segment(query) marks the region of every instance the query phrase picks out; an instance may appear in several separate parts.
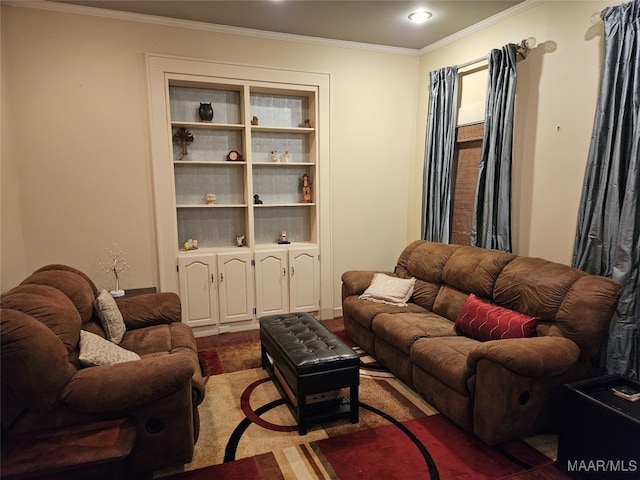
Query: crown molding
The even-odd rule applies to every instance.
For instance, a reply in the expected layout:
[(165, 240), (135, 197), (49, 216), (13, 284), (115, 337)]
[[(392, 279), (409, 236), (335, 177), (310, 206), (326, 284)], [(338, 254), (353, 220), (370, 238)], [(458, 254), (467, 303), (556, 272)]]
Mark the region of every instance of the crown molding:
[(525, 1), (484, 20), (468, 27), (438, 41), (426, 46), (419, 50), (419, 56), (431, 52), (462, 39), (496, 24), (502, 21), (524, 12), (541, 4), (548, 0), (525, 0)]
[(66, 13), (85, 15), (114, 19), (182, 28), (225, 34), (292, 42), (372, 51), (374, 52), (415, 56), (419, 55), (419, 50), (415, 49), (339, 40), (267, 31), (238, 27), (228, 26), (195, 21), (112, 10), (94, 7), (54, 2), (43, 0), (0, 0), (2, 4), (10, 6), (31, 8)]
[(166, 26), (257, 38), (334, 47), (356, 49), (384, 53), (412, 56), (419, 56), (436, 50), (516, 15), (547, 1), (548, 0), (527, 0), (517, 5), (420, 49), (415, 49), (339, 40), (267, 31), (222, 25), (143, 14), (133, 13), (79, 5), (61, 3), (44, 0), (0, 0), (1, 4), (10, 6), (39, 9), (65, 13), (85, 15)]

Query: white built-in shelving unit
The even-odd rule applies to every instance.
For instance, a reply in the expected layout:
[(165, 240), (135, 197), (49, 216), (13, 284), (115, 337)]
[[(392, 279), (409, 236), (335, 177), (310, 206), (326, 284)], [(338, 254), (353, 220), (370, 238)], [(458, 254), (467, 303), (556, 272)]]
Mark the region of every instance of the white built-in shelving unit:
[[(199, 335), (255, 328), (261, 315), (300, 311), (315, 312), (323, 319), (332, 315), (329, 197), (328, 75), (205, 62), (147, 55), (150, 92), (151, 128), (160, 283), (161, 289), (180, 293), (184, 320)], [(187, 128), (194, 140), (187, 146), (188, 156), (183, 158), (181, 145), (172, 139), (179, 128)], [(214, 112), (212, 121), (202, 121), (197, 113), (201, 103), (211, 103)], [(312, 186), (312, 199), (304, 199), (301, 184), (305, 174)], [(189, 240), (197, 240), (198, 249), (185, 250), (184, 245)], [(227, 159), (232, 150), (240, 153), (237, 161)], [(212, 204), (205, 199), (208, 192), (217, 196)], [(290, 244), (280, 243), (284, 231)], [(238, 246), (238, 236), (244, 237), (243, 246)], [(253, 201), (256, 194), (262, 203)]]

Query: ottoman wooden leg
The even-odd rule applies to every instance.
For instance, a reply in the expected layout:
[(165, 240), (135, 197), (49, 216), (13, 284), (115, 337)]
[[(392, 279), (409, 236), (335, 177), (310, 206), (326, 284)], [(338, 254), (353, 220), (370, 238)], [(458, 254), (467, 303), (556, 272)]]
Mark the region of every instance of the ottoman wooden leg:
[(350, 386), (350, 418), (352, 424), (357, 424), (359, 421), (359, 385), (358, 384)]
[(266, 350), (264, 346), (261, 341), (261, 363), (262, 369), (266, 370), (267, 368), (267, 355)]
[(307, 431), (307, 415), (306, 394), (298, 392), (297, 396), (298, 410), (298, 429), (299, 435), (306, 435)]

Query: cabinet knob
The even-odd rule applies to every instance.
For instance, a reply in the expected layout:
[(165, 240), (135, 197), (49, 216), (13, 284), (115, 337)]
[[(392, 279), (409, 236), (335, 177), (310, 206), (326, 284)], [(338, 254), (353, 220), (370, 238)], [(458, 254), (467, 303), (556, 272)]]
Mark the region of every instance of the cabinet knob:
[(287, 276), (286, 275), (286, 268), (283, 267), (283, 277)]
[(293, 265), (291, 268), (291, 275), (293, 276), (295, 272)]
[(215, 279), (214, 274), (211, 274), (211, 284), (214, 284), (215, 283)]
[(224, 281), (223, 280), (223, 273), (220, 273), (220, 282)]

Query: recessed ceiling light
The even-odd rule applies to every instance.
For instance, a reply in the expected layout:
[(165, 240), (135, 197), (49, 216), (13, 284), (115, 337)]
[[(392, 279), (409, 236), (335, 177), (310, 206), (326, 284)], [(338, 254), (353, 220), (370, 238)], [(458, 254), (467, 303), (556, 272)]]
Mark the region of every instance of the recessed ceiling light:
[(412, 13), (408, 16), (409, 20), (415, 23), (423, 23), (427, 21), (428, 19), (432, 17), (432, 13), (427, 11), (421, 10)]

